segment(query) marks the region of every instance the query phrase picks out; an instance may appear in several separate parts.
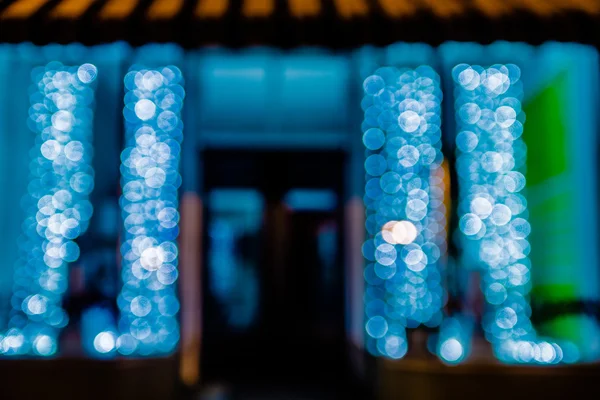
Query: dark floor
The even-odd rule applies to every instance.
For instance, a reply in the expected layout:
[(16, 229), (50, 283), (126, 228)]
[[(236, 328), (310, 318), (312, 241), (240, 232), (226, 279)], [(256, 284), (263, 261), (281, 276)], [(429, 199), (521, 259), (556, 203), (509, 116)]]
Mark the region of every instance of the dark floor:
[(294, 400), (331, 400), (345, 398), (349, 398), (332, 388), (279, 386), (276, 385), (272, 387), (262, 386), (243, 386), (231, 387), (215, 384), (207, 387), (199, 394), (196, 396), (195, 400)]

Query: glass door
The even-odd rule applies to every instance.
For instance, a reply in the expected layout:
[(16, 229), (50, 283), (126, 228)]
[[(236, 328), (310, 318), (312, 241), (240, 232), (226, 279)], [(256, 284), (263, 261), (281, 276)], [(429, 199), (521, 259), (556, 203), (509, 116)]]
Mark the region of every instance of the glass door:
[(204, 162), (204, 188), (206, 201), (205, 266), (203, 273), (203, 328), (202, 367), (204, 380), (234, 383), (316, 382), (322, 379), (331, 381), (344, 372), (344, 283), (341, 245), (343, 238), (341, 200), (343, 185), (344, 154), (340, 152), (283, 152), (207, 151), (202, 154)]

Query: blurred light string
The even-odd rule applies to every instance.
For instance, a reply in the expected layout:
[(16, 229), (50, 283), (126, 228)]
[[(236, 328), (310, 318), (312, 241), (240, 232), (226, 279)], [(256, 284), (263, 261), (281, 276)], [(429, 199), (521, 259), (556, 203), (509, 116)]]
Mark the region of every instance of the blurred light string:
[(366, 148), (365, 170), (366, 174), (365, 196), (367, 241), (363, 244), (363, 254), (368, 262), (365, 271), (366, 288), (365, 301), (367, 348), (372, 354), (401, 359), (407, 351), (405, 328), (413, 328), (423, 324), (434, 327), (441, 323), (444, 297), (441, 281), (440, 267), (442, 263), (441, 255), (446, 253), (446, 212), (444, 202), (442, 157), (440, 135), (441, 116), (440, 107), (442, 99), (439, 77), (430, 66), (422, 66), (415, 69), (380, 68), (363, 81), (364, 97), (361, 104), (364, 111), (363, 142)]
[(179, 310), (179, 305), (174, 284), (178, 277), (178, 251), (176, 240), (179, 232), (178, 189), (181, 183), (179, 167), (183, 129), (181, 111), (185, 94), (181, 71), (174, 66), (151, 69), (133, 65), (124, 80), (126, 90), (124, 114), (126, 129), (126, 147), (121, 156), (122, 191), (121, 204), (125, 231), (121, 248), (123, 288), (117, 300), (120, 311), (118, 326), (120, 335), (115, 342), (116, 351), (124, 355), (145, 355), (164, 354), (174, 351), (179, 339), (179, 327), (176, 315)]
[(476, 65), (459, 64), (451, 72), (455, 83), (457, 134), (456, 138), (457, 154), (456, 166), (459, 183), (459, 198), (458, 209), (461, 246), (464, 250), (462, 265), (474, 267), (481, 266), (484, 272), (482, 286), (487, 304), (482, 323), (486, 337), (493, 345), (496, 355), (502, 361), (511, 362), (548, 364), (572, 360), (572, 350), (565, 354), (564, 350), (571, 347), (567, 344), (562, 349), (559, 344), (538, 339), (530, 319), (531, 311), (529, 300), (531, 263), (529, 258), (530, 246), (528, 239), (531, 229), (528, 219), (527, 200), (522, 193), (526, 185), (526, 179), (522, 172), (525, 168), (527, 150), (522, 137), (525, 116), (521, 107), (523, 93), (520, 68), (514, 64), (496, 65), (486, 68)]
[(94, 95), (93, 85), (97, 75), (97, 68), (91, 64), (69, 67), (57, 62), (52, 62), (45, 66), (33, 69), (28, 126), (36, 134), (34, 146), (30, 152), (30, 178), (27, 195), (23, 199), (26, 218), (22, 226), (23, 234), (19, 238), (20, 256), (16, 267), (9, 329), (4, 335), (0, 335), (0, 354), (50, 356), (56, 352), (58, 332), (68, 323), (68, 317), (62, 307), (61, 302), (68, 283), (68, 264), (77, 260), (80, 252), (75, 240), (87, 230), (92, 213), (92, 207), (88, 197), (93, 188), (94, 174), (91, 164), (92, 154), (92, 130)]

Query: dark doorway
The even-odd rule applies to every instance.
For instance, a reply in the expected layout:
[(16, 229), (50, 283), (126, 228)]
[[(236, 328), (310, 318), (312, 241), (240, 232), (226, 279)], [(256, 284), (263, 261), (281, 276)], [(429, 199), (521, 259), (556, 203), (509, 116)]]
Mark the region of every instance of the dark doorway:
[(343, 194), (345, 153), (338, 151), (274, 151), (208, 150), (200, 154), (204, 164), (203, 189), (206, 197), (203, 278), (203, 339), (201, 365), (203, 380), (207, 382), (221, 382), (237, 386), (257, 386), (298, 385), (332, 390), (344, 379), (346, 371), (344, 322), (343, 227)]

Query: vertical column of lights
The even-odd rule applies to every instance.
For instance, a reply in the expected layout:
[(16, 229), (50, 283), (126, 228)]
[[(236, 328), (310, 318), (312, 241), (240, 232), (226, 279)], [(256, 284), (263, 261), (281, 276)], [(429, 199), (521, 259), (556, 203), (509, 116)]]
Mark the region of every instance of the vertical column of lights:
[[(126, 147), (121, 156), (122, 190), (121, 205), (125, 231), (121, 248), (123, 288), (118, 298), (118, 305), (121, 312), (119, 323), (120, 336), (114, 342), (117, 351), (124, 355), (134, 354), (139, 355), (166, 354), (174, 350), (179, 340), (179, 328), (176, 316), (179, 306), (174, 283), (178, 276), (178, 250), (176, 242), (179, 218), (177, 192), (181, 182), (179, 167), (183, 126), (181, 118), (181, 111), (185, 94), (181, 71), (173, 65), (151, 70), (133, 65), (124, 80), (126, 90), (124, 114), (126, 126)], [(111, 340), (109, 344), (104, 352), (114, 351)]]
[(528, 298), (531, 262), (528, 257), (530, 245), (527, 239), (531, 229), (528, 219), (527, 202), (522, 192), (526, 184), (525, 176), (520, 172), (525, 168), (526, 147), (522, 138), (524, 115), (521, 108), (523, 92), (519, 68), (515, 65), (497, 65), (487, 68), (475, 65), (459, 64), (452, 71), (456, 89), (456, 117), (458, 133), (456, 137), (457, 155), (456, 165), (459, 182), (459, 226), (464, 253), (463, 260), (466, 265), (481, 265), (484, 270), (482, 286), (487, 304), (487, 310), (484, 314), (483, 325), (487, 339), (492, 342), (497, 357), (506, 362), (536, 363), (545, 364), (561, 362), (564, 352), (558, 344), (536, 339), (535, 331), (530, 320), (531, 309)]
[(92, 85), (97, 75), (97, 68), (92, 64), (70, 67), (54, 62), (31, 71), (34, 83), (31, 93), (28, 125), (36, 134), (34, 146), (30, 152), (28, 193), (23, 199), (26, 217), (23, 226), (23, 234), (19, 238), (20, 258), (16, 267), (12, 301), (12, 312), (8, 330), (4, 336), (0, 335), (0, 354), (29, 354), (41, 356), (50, 356), (56, 352), (58, 332), (68, 323), (68, 318), (61, 305), (62, 297), (67, 287), (69, 263), (77, 260), (80, 252), (75, 240), (86, 231), (92, 214), (92, 207), (88, 197), (93, 188), (94, 172), (91, 165), (92, 153), (92, 129), (94, 94)]
[(442, 160), (440, 136), (440, 105), (442, 98), (438, 76), (428, 65), (413, 69), (380, 68), (363, 82), (364, 96), (361, 105), (364, 111), (363, 142), (366, 148), (366, 177), (365, 196), (367, 240), (363, 246), (363, 254), (368, 262), (365, 271), (366, 288), (365, 299), (367, 346), (371, 353), (392, 358), (402, 358), (407, 350), (405, 329), (424, 324), (435, 326), (441, 322), (443, 297), (439, 267), (440, 255), (446, 251), (445, 226), (445, 211), (442, 182), (438, 173)]

